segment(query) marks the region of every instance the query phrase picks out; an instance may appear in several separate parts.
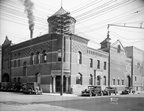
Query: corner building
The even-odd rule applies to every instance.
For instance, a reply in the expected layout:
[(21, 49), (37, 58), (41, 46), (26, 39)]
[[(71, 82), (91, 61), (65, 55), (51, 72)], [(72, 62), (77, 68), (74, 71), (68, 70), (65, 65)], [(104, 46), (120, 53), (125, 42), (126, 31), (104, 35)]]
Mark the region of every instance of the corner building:
[[(86, 88), (89, 85), (99, 85), (103, 88), (109, 85), (116, 87), (120, 90), (127, 86), (131, 86), (131, 58), (127, 58), (127, 54), (119, 40), (111, 46), (109, 54), (109, 47), (110, 45), (108, 36), (105, 40), (101, 42), (101, 49), (96, 49), (88, 47), (89, 40), (83, 37), (74, 34), (75, 30), (75, 25), (76, 21), (73, 17), (69, 16), (71, 22), (69, 25), (69, 32), (63, 35), (56, 30), (57, 26), (55, 23), (56, 18), (63, 14), (68, 13), (61, 7), (57, 12), (47, 19), (49, 25), (49, 29), (48, 34), (43, 35), (39, 37), (30, 39), (30, 40), (14, 45), (6, 36), (6, 38), (2, 46), (2, 82), (18, 82), (22, 83), (31, 82), (38, 82), (42, 88), (43, 92), (56, 93), (60, 92), (61, 72), (62, 59), (61, 55), (62, 43), (64, 47), (63, 70), (63, 89), (64, 93), (71, 93), (80, 94), (82, 90)], [(61, 41), (64, 37), (64, 42)]]
[[(60, 92), (61, 70), (61, 53), (62, 39), (62, 35), (53, 29), (57, 28), (54, 23), (55, 23), (55, 17), (67, 12), (61, 7), (55, 14), (48, 18), (49, 28), (49, 33), (36, 38), (31, 39), (27, 41), (17, 44), (13, 45), (11, 41), (10, 41), (7, 36), (2, 46), (2, 82), (19, 82), (23, 83), (30, 82), (39, 82), (44, 92), (52, 92), (50, 93)], [(69, 30), (69, 34), (64, 34), (64, 56), (63, 61), (64, 59), (63, 66), (63, 89), (65, 93), (80, 93), (86, 86), (91, 85), (100, 85), (104, 87), (108, 85), (108, 53), (106, 52), (87, 47), (89, 40), (74, 34), (76, 20), (70, 16), (71, 22)]]

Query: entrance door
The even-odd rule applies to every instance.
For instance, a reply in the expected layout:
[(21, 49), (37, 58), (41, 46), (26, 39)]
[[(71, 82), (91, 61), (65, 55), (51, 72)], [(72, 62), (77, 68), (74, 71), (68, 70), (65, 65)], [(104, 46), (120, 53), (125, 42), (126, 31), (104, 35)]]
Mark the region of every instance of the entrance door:
[[(61, 76), (56, 76), (56, 92), (60, 92), (61, 88)], [(63, 92), (66, 92), (66, 78), (67, 77), (63, 76)]]
[(130, 84), (130, 76), (127, 76), (127, 87), (128, 87), (132, 86)]
[(2, 77), (2, 81), (5, 82), (10, 82), (9, 77), (9, 76), (6, 72)]

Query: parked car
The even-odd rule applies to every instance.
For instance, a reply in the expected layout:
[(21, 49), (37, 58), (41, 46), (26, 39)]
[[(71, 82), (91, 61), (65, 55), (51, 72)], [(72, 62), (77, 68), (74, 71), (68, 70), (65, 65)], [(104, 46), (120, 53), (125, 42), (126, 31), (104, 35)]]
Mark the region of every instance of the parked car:
[(115, 96), (118, 92), (116, 87), (109, 87), (111, 86), (107, 87), (103, 90), (103, 95), (108, 95), (115, 94)]
[(81, 95), (84, 96), (93, 96), (102, 95), (102, 90), (101, 86), (88, 86), (88, 88), (82, 91)]
[(1, 85), (0, 90), (3, 91), (7, 91), (7, 90), (9, 87), (10, 86), (10, 82), (1, 82)]
[(128, 94), (132, 92), (134, 95), (135, 91), (132, 87), (125, 87), (125, 89), (123, 90), (121, 94)]
[(23, 92), (29, 94), (42, 94), (42, 90), (40, 86), (37, 82), (33, 82), (31, 83), (26, 83), (23, 87)]

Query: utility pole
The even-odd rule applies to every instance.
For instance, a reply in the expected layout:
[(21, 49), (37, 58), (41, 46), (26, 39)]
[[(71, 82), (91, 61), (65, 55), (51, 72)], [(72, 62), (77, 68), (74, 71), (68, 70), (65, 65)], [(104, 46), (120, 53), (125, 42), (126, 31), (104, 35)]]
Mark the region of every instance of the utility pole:
[(69, 25), (71, 22), (70, 17), (67, 15), (71, 14), (67, 12), (67, 13), (57, 16), (56, 18), (55, 29), (56, 27), (55, 31), (61, 33), (62, 40), (61, 44), (62, 42), (61, 49), (61, 77), (60, 92), (61, 97), (63, 94), (63, 75), (64, 71), (62, 70), (64, 70), (63, 66), (64, 60), (64, 34), (69, 32)]

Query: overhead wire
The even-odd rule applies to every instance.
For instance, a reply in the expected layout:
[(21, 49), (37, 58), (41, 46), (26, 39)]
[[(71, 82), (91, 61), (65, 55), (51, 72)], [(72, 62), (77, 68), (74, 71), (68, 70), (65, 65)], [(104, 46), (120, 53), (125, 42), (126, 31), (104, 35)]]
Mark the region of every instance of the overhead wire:
[[(89, 32), (90, 32), (102, 29), (107, 27), (107, 24), (100, 24), (99, 27), (97, 23), (97, 25), (95, 24), (94, 23), (94, 27), (91, 27), (88, 29), (83, 30), (82, 32), (86, 32), (84, 33)], [(118, 22), (121, 23), (119, 22), (123, 23), (121, 22), (126, 23), (127, 20), (130, 20), (138, 17), (139, 16), (144, 16), (142, 15), (144, 12), (142, 13), (140, 13), (136, 15), (129, 16), (125, 18), (124, 18), (121, 20), (115, 22), (111, 22), (115, 24)], [(141, 12), (142, 12), (142, 11), (141, 10)], [(96, 26), (96, 27), (95, 28), (95, 26)]]
[(97, 13), (97, 10), (101, 10), (100, 9), (105, 7), (109, 5), (114, 2), (116, 1), (113, 0), (111, 0), (99, 6), (87, 11), (88, 12), (85, 12), (77, 16), (74, 17), (77, 18), (79, 21), (79, 18), (82, 18), (84, 16), (92, 14), (90, 13), (95, 13), (95, 10)]
[[(136, 10), (140, 10), (140, 12), (138, 13), (141, 13), (142, 9), (141, 10), (139, 8), (143, 7), (144, 5), (143, 5), (139, 7), (131, 10), (122, 14), (115, 16), (105, 20), (103, 20), (99, 22), (93, 22), (92, 24), (88, 25), (87, 26), (91, 28), (94, 26), (95, 27), (97, 27), (100, 23), (100, 25), (104, 24), (108, 24), (108, 22), (117, 20), (118, 19), (126, 17), (130, 15), (135, 15), (134, 11)], [(81, 26), (80, 28), (82, 28)], [(82, 24), (82, 23), (81, 22), (81, 24)]]
[(86, 9), (92, 6), (101, 2), (102, 0), (97, 1), (99, 0), (95, 0), (93, 1), (92, 1), (89, 3), (80, 7), (76, 9), (74, 8), (76, 10), (72, 10), (71, 13), (71, 14), (75, 14), (82, 10)]
[(85, 13), (86, 16), (79, 18), (76, 17), (79, 22), (79, 23), (85, 21), (89, 20), (90, 19), (91, 19), (97, 15), (97, 16), (100, 15), (98, 16), (105, 14), (103, 13), (107, 13), (111, 11), (115, 11), (113, 10), (119, 8), (123, 6), (131, 3), (135, 1), (134, 0), (130, 2), (123, 0), (125, 1), (120, 2), (108, 7), (102, 9), (98, 11), (93, 12), (87, 15)]

